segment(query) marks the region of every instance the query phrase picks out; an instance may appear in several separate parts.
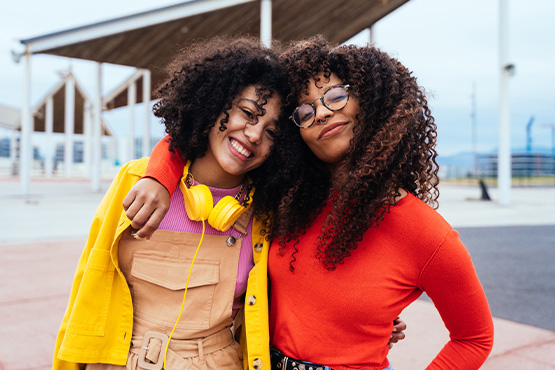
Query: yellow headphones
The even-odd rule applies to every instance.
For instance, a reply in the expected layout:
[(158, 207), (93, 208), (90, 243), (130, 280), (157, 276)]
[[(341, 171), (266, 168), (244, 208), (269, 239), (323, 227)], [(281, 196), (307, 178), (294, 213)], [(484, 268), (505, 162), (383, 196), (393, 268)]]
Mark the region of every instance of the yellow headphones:
[[(189, 168), (192, 162), (187, 161), (179, 186), (184, 196), (185, 209), (189, 218), (195, 221), (207, 220), (211, 226), (220, 231), (227, 231), (247, 208), (243, 206), (238, 201), (244, 190), (244, 185), (242, 185), (240, 190), (236, 197), (226, 196), (222, 198), (214, 207), (212, 194), (207, 186), (200, 184), (193, 187), (194, 181), (192, 176), (189, 172)], [(252, 192), (248, 195), (252, 196)]]

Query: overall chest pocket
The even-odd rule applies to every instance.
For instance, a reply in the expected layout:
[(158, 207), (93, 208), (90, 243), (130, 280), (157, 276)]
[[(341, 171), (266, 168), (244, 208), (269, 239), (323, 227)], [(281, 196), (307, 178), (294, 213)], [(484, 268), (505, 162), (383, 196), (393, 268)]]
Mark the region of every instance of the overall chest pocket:
[[(153, 322), (169, 326), (173, 326), (177, 320), (181, 308), (188, 275), (192, 259), (180, 259), (149, 254), (135, 253), (133, 257), (130, 285), (133, 295), (134, 309), (137, 315)], [(215, 290), (220, 278), (220, 261), (201, 260), (197, 258), (193, 266), (182, 316), (177, 328), (190, 329), (208, 329), (210, 325), (210, 317)]]

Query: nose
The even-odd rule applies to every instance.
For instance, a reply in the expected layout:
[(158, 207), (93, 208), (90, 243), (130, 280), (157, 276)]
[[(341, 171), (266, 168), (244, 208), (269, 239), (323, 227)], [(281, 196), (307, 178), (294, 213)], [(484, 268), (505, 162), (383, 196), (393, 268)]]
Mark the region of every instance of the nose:
[(322, 103), (321, 99), (318, 100), (318, 101), (314, 103), (315, 112), (315, 119), (316, 123), (326, 122), (328, 118), (332, 116), (334, 112), (329, 109)]
[(254, 144), (260, 144), (261, 142), (262, 133), (263, 125), (259, 124), (252, 125), (247, 123), (246, 122), (244, 130), (244, 133), (246, 137), (249, 141), (250, 142)]

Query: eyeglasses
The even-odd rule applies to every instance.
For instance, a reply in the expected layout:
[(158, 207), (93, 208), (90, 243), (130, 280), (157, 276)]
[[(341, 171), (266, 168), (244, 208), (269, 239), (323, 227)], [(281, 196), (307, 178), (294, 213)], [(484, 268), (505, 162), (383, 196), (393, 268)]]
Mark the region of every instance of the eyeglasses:
[(336, 85), (338, 86), (333, 86), (326, 90), (322, 96), (309, 103), (304, 103), (297, 107), (289, 118), (298, 126), (301, 128), (307, 128), (313, 125), (315, 121), (316, 112), (316, 108), (314, 104), (319, 99), (325, 107), (331, 111), (337, 111), (342, 109), (348, 104), (349, 96), (348, 89), (351, 85)]

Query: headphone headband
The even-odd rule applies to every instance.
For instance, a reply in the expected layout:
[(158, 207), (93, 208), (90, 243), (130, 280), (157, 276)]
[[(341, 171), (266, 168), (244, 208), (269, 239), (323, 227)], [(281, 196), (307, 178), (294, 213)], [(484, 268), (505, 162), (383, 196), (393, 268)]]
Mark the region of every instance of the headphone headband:
[[(187, 161), (184, 172), (179, 184), (180, 190), (183, 192), (185, 208), (188, 216), (191, 220), (196, 221), (208, 220), (208, 222), (211, 226), (220, 231), (225, 231), (229, 229), (247, 208), (238, 202), (244, 190), (244, 183), (235, 197), (227, 196), (223, 197), (214, 207), (212, 194), (207, 186), (202, 184), (194, 185), (194, 177), (188, 172), (192, 161)], [(252, 198), (253, 188), (248, 196)]]

